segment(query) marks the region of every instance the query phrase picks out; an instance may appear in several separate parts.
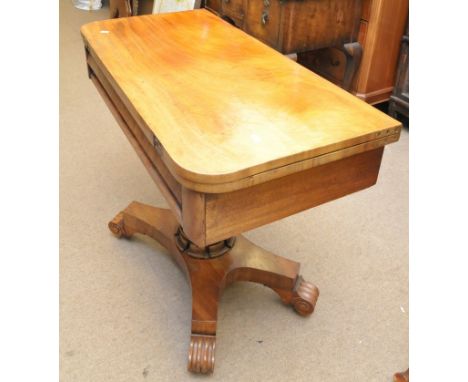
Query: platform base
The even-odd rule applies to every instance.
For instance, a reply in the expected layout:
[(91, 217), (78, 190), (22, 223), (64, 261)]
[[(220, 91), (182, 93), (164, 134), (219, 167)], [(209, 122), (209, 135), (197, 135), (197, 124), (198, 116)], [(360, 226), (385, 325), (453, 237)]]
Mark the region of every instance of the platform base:
[[(158, 208), (136, 202), (132, 202), (127, 208), (118, 214), (109, 224), (109, 228), (116, 236), (129, 238), (135, 234), (144, 234), (156, 240), (168, 250), (185, 273), (192, 287), (192, 317), (188, 369), (196, 373), (211, 373), (214, 368), (214, 361), (218, 304), (224, 288), (235, 281), (249, 281), (263, 284), (276, 292), (284, 303), (292, 306), (299, 315), (308, 316), (313, 312), (319, 295), (319, 289), (299, 276), (299, 263), (275, 255), (255, 245), (242, 236), (224, 240), (233, 247), (214, 257), (210, 257), (210, 250), (205, 251), (207, 257), (194, 256), (194, 253), (204, 253), (203, 249), (196, 251), (192, 242), (190, 251), (184, 251), (177, 239), (180, 235), (180, 227), (170, 210)], [(209, 247), (223, 247), (215, 244)]]

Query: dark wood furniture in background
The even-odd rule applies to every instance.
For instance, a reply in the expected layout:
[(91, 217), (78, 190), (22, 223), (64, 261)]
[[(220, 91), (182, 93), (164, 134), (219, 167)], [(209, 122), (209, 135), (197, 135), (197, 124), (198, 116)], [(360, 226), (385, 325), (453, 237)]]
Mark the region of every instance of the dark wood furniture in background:
[(409, 30), (407, 26), (405, 35), (403, 37), (401, 43), (400, 55), (397, 72), (397, 77), (394, 90), (392, 95), (390, 98), (388, 113), (396, 119), (399, 113), (409, 118)]
[(114, 18), (134, 16), (141, 14), (152, 14), (154, 0), (109, 0), (110, 18)]
[[(211, 11), (220, 17), (282, 53), (296, 59), (298, 53), (308, 52), (328, 47), (333, 47), (343, 55), (343, 73), (340, 85), (349, 91), (360, 64), (362, 53), (362, 49), (358, 39), (362, 9), (362, 0), (203, 0), (200, 5)], [(111, 0), (110, 17), (125, 17), (133, 15), (151, 13), (152, 0)]]
[[(351, 92), (368, 103), (375, 104), (389, 100), (395, 81), (395, 75), (399, 52), (401, 38), (404, 32), (405, 24), (408, 17), (408, 0), (363, 0), (358, 40), (363, 48), (363, 55), (358, 72), (353, 82)], [(338, 49), (328, 48), (300, 56), (298, 61), (307, 67), (338, 85), (342, 86), (344, 81), (346, 57)]]
[[(348, 90), (365, 101), (372, 104), (388, 101), (393, 90), (400, 44), (408, 14), (408, 0), (241, 0), (204, 0), (200, 4), (262, 41), (285, 54), (297, 54), (298, 62), (338, 85)], [(111, 0), (111, 17), (122, 17), (139, 14), (151, 13), (153, 0)]]
[(109, 3), (109, 17), (112, 18), (128, 17), (133, 15), (133, 5), (131, 0), (110, 0)]
[[(133, 16), (148, 14), (152, 14), (153, 10), (154, 0), (109, 0), (109, 14), (110, 18), (128, 17)], [(194, 8), (196, 9), (200, 8), (201, 2), (203, 0), (195, 0), (195, 4)]]
[(299, 263), (273, 254), (249, 242), (241, 233), (374, 185), (378, 177), (384, 146), (399, 139), (402, 124), (386, 115), (221, 20), (210, 12), (201, 10), (93, 22), (81, 27), (89, 75), (133, 147), (163, 195), (170, 209), (162, 209), (134, 202), (115, 216), (108, 226), (119, 238), (142, 234), (152, 237), (168, 250), (188, 277), (192, 291), (192, 314), (188, 369), (194, 372), (204, 373), (213, 372), (218, 306), (223, 289), (234, 281), (250, 281), (266, 285), (277, 293), (283, 302), (290, 305), (300, 314), (306, 316), (313, 313), (319, 292), (316, 286), (303, 280), (299, 273)]
[(361, 44), (357, 41), (362, 10), (362, 0), (205, 0), (204, 7), (213, 12), (254, 37), (284, 54), (297, 54), (330, 47), (334, 47), (345, 55), (342, 87), (349, 90), (360, 63), (362, 52)]

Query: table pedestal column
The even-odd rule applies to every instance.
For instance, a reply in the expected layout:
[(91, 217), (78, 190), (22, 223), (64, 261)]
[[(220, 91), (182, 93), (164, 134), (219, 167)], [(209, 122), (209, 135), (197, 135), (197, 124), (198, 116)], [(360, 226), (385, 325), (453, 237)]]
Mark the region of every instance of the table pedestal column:
[(300, 315), (307, 316), (312, 313), (319, 295), (319, 288), (304, 280), (299, 274), (300, 264), (273, 254), (255, 245), (242, 236), (227, 239), (201, 249), (188, 240), (171, 211), (133, 202), (109, 223), (109, 228), (116, 236), (129, 238), (136, 233), (150, 236), (166, 248), (185, 273), (191, 284), (192, 292), (192, 318), (188, 370), (198, 373), (211, 373), (214, 368), (214, 355), (218, 304), (224, 288), (231, 283), (237, 281), (249, 281), (263, 284), (276, 292), (284, 303), (292, 306)]

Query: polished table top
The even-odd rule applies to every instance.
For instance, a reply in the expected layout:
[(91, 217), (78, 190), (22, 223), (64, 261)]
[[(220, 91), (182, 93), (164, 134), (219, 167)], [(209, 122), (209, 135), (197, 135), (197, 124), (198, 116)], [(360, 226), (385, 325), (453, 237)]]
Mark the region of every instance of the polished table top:
[(283, 169), (291, 167), (295, 171), (320, 164), (310, 160), (332, 153), (347, 152), (350, 156), (357, 147), (364, 151), (399, 139), (400, 123), (303, 67), (205, 10), (116, 19), (94, 22), (83, 26), (81, 31), (86, 44), (132, 115), (141, 126), (153, 132), (162, 147), (162, 159), (178, 180), (206, 184), (234, 183), (246, 178), (262, 174), (263, 182)]

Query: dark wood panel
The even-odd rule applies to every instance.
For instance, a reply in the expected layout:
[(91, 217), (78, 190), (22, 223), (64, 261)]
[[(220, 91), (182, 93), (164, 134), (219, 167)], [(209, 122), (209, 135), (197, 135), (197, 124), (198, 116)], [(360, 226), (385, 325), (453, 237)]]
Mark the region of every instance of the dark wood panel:
[(359, 21), (361, 16), (362, 4), (360, 0), (342, 0), (338, 1), (320, 0), (313, 1), (288, 1), (285, 3), (283, 19), (284, 21), (281, 51), (285, 53), (300, 52), (334, 46), (340, 46), (346, 43), (356, 41)]
[(362, 19), (359, 25), (358, 41), (364, 46), (366, 41), (368, 26), (368, 22)]
[(326, 48), (314, 51), (301, 53), (298, 56), (298, 62), (321, 76), (338, 85), (343, 84), (346, 62), (346, 57), (342, 50), (335, 48)]
[(221, 13), (222, 7), (222, 0), (205, 0), (205, 8), (209, 9), (209, 10), (213, 11), (217, 14)]
[(370, 21), (369, 20), (371, 16), (371, 12), (372, 0), (362, 0), (362, 8), (361, 19), (366, 21)]
[(361, 64), (356, 77), (353, 93), (368, 103), (377, 103), (387, 101), (392, 93), (394, 83), (399, 51), (401, 37), (403, 35), (408, 13), (408, 0), (371, 0), (369, 19), (365, 31), (361, 28), (360, 39), (365, 38), (365, 42), (362, 43), (363, 47), (363, 54)]

